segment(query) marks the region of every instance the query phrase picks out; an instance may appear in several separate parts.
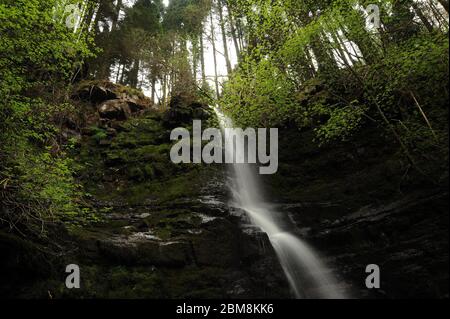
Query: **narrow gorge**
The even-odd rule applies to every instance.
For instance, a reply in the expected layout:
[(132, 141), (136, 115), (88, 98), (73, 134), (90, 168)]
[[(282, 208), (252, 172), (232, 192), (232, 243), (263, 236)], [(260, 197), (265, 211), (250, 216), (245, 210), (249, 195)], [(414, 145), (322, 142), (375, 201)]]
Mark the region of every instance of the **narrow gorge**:
[[(219, 315), (214, 302), (224, 301), (234, 311), (255, 311), (267, 301), (277, 311), (304, 311), (302, 299), (449, 299), (449, 89), (449, 0), (101, 0), (0, 0), (0, 299), (82, 300), (103, 299), (144, 299), (144, 307), (165, 308), (167, 299), (186, 313), (196, 300), (197, 311), (209, 309), (209, 317)], [(335, 308), (314, 306), (314, 311)]]

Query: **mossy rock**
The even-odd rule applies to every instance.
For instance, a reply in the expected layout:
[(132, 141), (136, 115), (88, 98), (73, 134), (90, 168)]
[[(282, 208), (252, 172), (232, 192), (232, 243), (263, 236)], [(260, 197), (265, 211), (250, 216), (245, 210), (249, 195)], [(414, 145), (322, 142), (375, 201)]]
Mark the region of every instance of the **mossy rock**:
[(126, 96), (127, 97), (136, 99), (145, 104), (151, 105), (151, 100), (140, 90), (118, 84), (113, 83), (109, 81), (99, 80), (87, 80), (81, 82), (75, 87), (73, 91), (72, 98), (76, 99), (87, 100), (96, 103), (119, 98)]

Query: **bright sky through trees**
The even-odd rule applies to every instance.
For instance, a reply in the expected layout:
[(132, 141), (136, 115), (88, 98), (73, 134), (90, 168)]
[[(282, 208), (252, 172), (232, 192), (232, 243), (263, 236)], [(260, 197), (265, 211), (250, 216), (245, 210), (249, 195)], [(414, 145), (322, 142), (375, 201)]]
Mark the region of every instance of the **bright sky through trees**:
[[(222, 34), (219, 22), (219, 18), (216, 14), (213, 16), (215, 41), (217, 60), (217, 67), (219, 79), (219, 82), (222, 83), (227, 79), (227, 69), (222, 38)], [(214, 78), (215, 74), (214, 65), (214, 54), (211, 42), (211, 31), (208, 25), (204, 30), (203, 37), (204, 49), (205, 67), (205, 71), (208, 83), (214, 88)], [(238, 60), (236, 54), (235, 46), (232, 39), (228, 36), (227, 38), (227, 42), (230, 60), (232, 67), (236, 66)], [(131, 7), (135, 4), (136, 0), (125, 0), (124, 3), (127, 7)], [(151, 87), (147, 86), (143, 86), (142, 89), (146, 95), (151, 95)], [(158, 93), (161, 91), (161, 84), (159, 81), (156, 85)], [(164, 4), (167, 8), (171, 0), (163, 0)], [(140, 72), (140, 77), (145, 76), (147, 72), (144, 70)], [(189, 42), (187, 45), (189, 50), (192, 50), (192, 46)], [(201, 78), (201, 71), (199, 67), (198, 74), (198, 78)], [(228, 14), (225, 7), (224, 9), (225, 14)], [(114, 73), (112, 75), (112, 81), (115, 77)], [(159, 102), (158, 94), (157, 94), (156, 98)]]

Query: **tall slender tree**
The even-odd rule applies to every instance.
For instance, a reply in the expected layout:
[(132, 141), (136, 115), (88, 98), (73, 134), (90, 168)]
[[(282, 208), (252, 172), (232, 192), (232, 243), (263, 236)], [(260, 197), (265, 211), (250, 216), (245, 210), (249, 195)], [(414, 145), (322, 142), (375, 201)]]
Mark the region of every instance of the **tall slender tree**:
[(219, 22), (221, 31), (223, 46), (224, 52), (224, 56), (226, 64), (228, 74), (231, 74), (232, 70), (231, 62), (230, 59), (228, 46), (227, 35), (225, 25), (225, 21), (223, 11), (223, 4), (222, 0), (216, 0), (216, 7), (219, 14)]
[(217, 99), (220, 95), (219, 85), (218, 76), (217, 57), (216, 45), (215, 34), (213, 16), (211, 12), (210, 17), (210, 37), (213, 51), (214, 67), (214, 80), (216, 92)]

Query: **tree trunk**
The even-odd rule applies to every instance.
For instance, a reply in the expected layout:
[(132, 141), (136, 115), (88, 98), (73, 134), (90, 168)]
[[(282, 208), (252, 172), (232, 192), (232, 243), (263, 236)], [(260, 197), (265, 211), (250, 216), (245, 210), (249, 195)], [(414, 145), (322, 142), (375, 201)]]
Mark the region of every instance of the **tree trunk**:
[(97, 5), (95, 5), (89, 1), (88, 1), (86, 5), (85, 6), (85, 11), (86, 9), (80, 28), (80, 34), (85, 29), (88, 31), (90, 31), (90, 27), (93, 21), (94, 14), (96, 10)]
[(356, 49), (354, 45), (350, 42), (350, 46), (354, 52), (353, 53), (348, 49), (347, 45), (342, 37), (339, 33), (338, 31), (335, 32), (336, 36), (336, 37), (340, 44), (343, 50), (347, 55), (351, 64), (360, 61), (361, 57), (356, 54), (358, 54)]
[(156, 80), (155, 76), (152, 76), (151, 79), (151, 98), (153, 103), (155, 104), (156, 85)]
[(439, 29), (443, 30), (442, 24), (448, 28), (449, 24), (448, 19), (448, 14), (447, 12), (447, 17), (444, 16), (446, 15), (442, 13), (432, 1), (431, 1), (429, 2), (428, 3), (428, 7), (431, 8), (431, 12), (432, 11), (434, 16), (438, 22), (439, 26), (438, 25)]
[(129, 77), (129, 85), (133, 88), (137, 88), (138, 82), (139, 67), (140, 61), (137, 57), (134, 61), (132, 69), (130, 70)]
[(324, 72), (326, 73), (336, 69), (337, 65), (333, 55), (331, 56), (329, 51), (326, 47), (326, 42), (321, 33), (313, 36), (311, 43), (311, 48), (317, 61), (318, 67), (320, 72)]
[(197, 75), (199, 51), (199, 39), (197, 35), (193, 37), (192, 46), (192, 50), (193, 68), (193, 72), (192, 72), (195, 83), (197, 83)]
[(202, 31), (200, 37), (200, 54), (201, 64), (202, 82), (202, 83), (203, 88), (206, 84), (206, 77), (205, 64), (204, 47), (203, 32), (204, 28), (202, 23)]
[(125, 68), (126, 64), (124, 64), (122, 70), (119, 82), (121, 84), (125, 83), (124, 82)]
[(123, 73), (122, 67), (123, 69), (123, 65), (119, 63), (118, 70), (116, 76), (115, 82), (118, 83), (119, 79), (120, 79), (120, 75), (121, 71), (121, 69)]
[(308, 49), (305, 49), (304, 51), (308, 66), (309, 75), (306, 75), (305, 78), (307, 80), (315, 77), (316, 75), (316, 71), (314, 67), (314, 63), (310, 53)]
[(163, 78), (162, 89), (163, 90), (162, 95), (162, 105), (164, 109), (166, 105), (167, 95), (167, 75), (165, 74)]
[(218, 0), (217, 4), (219, 15), (220, 21), (220, 25), (222, 36), (224, 51), (224, 55), (225, 57), (227, 70), (228, 74), (231, 74), (232, 70), (229, 54), (227, 40), (226, 34), (225, 23), (223, 15), (223, 9), (222, 4), (223, 4), (221, 0)]
[(118, 0), (115, 10), (114, 16), (113, 18), (111, 31), (112, 31), (116, 30), (118, 21), (119, 20), (120, 12), (122, 8), (123, 2), (123, 0)]
[(447, 12), (448, 14), (449, 12), (449, 1), (447, 0), (438, 0), (438, 1), (444, 8)]
[(236, 18), (236, 24), (237, 38), (239, 46), (239, 49), (242, 55), (242, 53), (243, 49), (244, 51), (243, 33), (243, 32), (240, 19)]
[(218, 81), (217, 62), (216, 50), (215, 37), (214, 26), (212, 12), (210, 16), (211, 28), (211, 41), (213, 48), (214, 65), (215, 75), (214, 81), (215, 83), (216, 93), (216, 97), (219, 98), (219, 85)]
[(333, 41), (336, 46), (337, 51), (338, 51), (343, 63), (344, 63), (345, 66), (351, 67), (352, 64), (350, 60), (349, 62), (348, 56), (344, 50), (342, 43), (339, 39), (339, 35), (333, 29), (330, 33), (332, 37)]
[(232, 37), (236, 52), (236, 57), (237, 55), (238, 60), (240, 60), (240, 50), (238, 41), (237, 37), (237, 33), (235, 24), (232, 12), (231, 11), (228, 1), (228, 0), (226, 2), (227, 11), (228, 11), (229, 22), (231, 30)]
[(100, 22), (104, 11), (105, 11), (105, 6), (103, 1), (100, 1), (98, 8), (96, 12), (96, 15), (94, 21), (94, 28), (95, 34), (98, 34), (100, 32), (99, 25)]
[(419, 17), (423, 24), (429, 32), (433, 32), (433, 27), (431, 23), (430, 23), (428, 19), (423, 12), (419, 5), (413, 1), (411, 3), (413, 8), (417, 15)]

